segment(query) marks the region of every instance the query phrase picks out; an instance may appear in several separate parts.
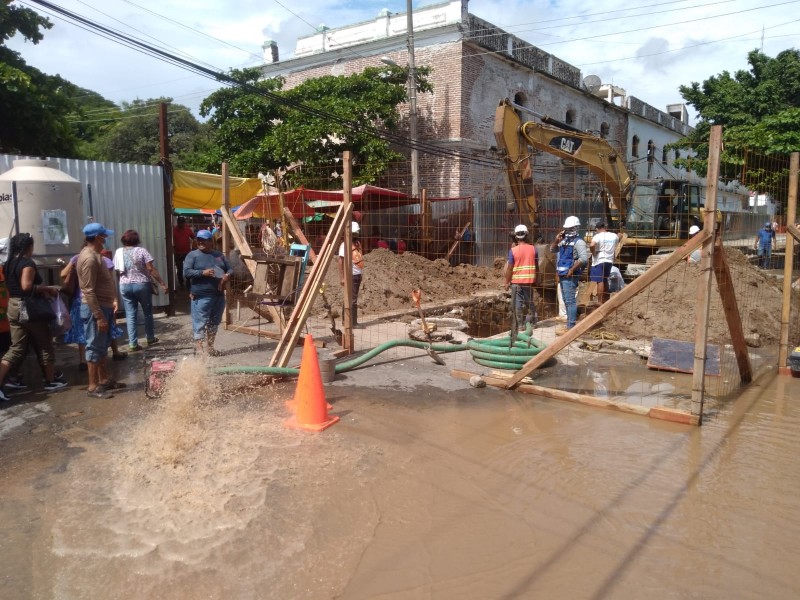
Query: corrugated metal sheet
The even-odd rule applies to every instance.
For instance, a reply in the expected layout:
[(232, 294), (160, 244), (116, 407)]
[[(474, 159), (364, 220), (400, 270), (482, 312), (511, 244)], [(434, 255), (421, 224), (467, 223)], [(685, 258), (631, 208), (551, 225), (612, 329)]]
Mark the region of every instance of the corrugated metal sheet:
[[(167, 274), (166, 250), (168, 241), (168, 232), (164, 220), (164, 202), (161, 167), (152, 166), (57, 158), (47, 158), (57, 163), (58, 168), (81, 182), (85, 214), (80, 216), (84, 222), (88, 222), (91, 213), (96, 221), (115, 231), (115, 237), (107, 242), (107, 247), (112, 250), (120, 246), (120, 237), (125, 230), (134, 229), (139, 232), (142, 244), (153, 256), (156, 267), (166, 280)], [(6, 155), (0, 154), (0, 174), (12, 168), (15, 159), (36, 157)], [(153, 298), (155, 306), (165, 306), (169, 300), (162, 294)]]

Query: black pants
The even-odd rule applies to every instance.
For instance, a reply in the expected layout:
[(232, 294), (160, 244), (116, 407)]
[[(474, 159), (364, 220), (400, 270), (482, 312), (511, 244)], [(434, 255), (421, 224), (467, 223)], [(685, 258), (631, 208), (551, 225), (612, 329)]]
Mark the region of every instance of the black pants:
[(183, 268), (185, 259), (188, 254), (183, 254), (175, 253), (174, 255), (177, 273), (177, 277), (180, 287), (184, 287), (184, 279)]

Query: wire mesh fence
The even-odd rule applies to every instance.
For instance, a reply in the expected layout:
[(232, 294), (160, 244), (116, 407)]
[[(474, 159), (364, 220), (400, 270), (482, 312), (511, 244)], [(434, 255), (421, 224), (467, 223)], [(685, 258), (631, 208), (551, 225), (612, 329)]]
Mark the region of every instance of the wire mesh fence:
[[(381, 348), (378, 360), (441, 360), (449, 370), (506, 378), (562, 335), (565, 323), (556, 280), (556, 255), (550, 246), (569, 215), (579, 217), (579, 235), (590, 244), (598, 223), (616, 221), (624, 231), (610, 298), (663, 260), (675, 262), (658, 279), (558, 352), (558, 357), (529, 374), (533, 384), (647, 412), (652, 406), (691, 414), (696, 334), (703, 300), (703, 265), (697, 252), (677, 261), (670, 259), (689, 239), (693, 226), (702, 226), (710, 189), (699, 177), (667, 178), (633, 188), (627, 213), (613, 219), (599, 179), (584, 167), (544, 155), (532, 155), (537, 213), (533, 215), (509, 194), (504, 166), (467, 169), (464, 164), (448, 174), (442, 164), (435, 181), (418, 199), (409, 195), (409, 164), (395, 163), (377, 185), (352, 187), (353, 219), (360, 227), (352, 258), (363, 272), (354, 307), (353, 349), (358, 353)], [(731, 319), (737, 318), (753, 376), (777, 365), (783, 322), (788, 321), (788, 344), (800, 344), (797, 289), (784, 300), (783, 279), (788, 272), (794, 281), (800, 276), (797, 252), (787, 254), (786, 205), (789, 194), (789, 158), (730, 152), (723, 154), (717, 193), (718, 260), (712, 264), (705, 382), (706, 416), (742, 389), (742, 349), (731, 333)], [(239, 215), (238, 226), (259, 265), (255, 278), (242, 261), (234, 260), (236, 272), (229, 303), (229, 329), (280, 339), (308, 274), (325, 250), (329, 229), (343, 201), (341, 162), (303, 172), (303, 187), (271, 191)], [(346, 310), (340, 261), (342, 239), (328, 240), (334, 255), (320, 289), (315, 290), (302, 328), (332, 352), (342, 349)], [(513, 329), (510, 297), (504, 273), (514, 226), (527, 224), (538, 255), (534, 300), (525, 315), (532, 328), (526, 335), (524, 319)], [(582, 271), (577, 296), (579, 323), (600, 309), (600, 296), (587, 268)], [(768, 253), (763, 242), (767, 221), (772, 235)], [(521, 345), (519, 352), (492, 349)]]

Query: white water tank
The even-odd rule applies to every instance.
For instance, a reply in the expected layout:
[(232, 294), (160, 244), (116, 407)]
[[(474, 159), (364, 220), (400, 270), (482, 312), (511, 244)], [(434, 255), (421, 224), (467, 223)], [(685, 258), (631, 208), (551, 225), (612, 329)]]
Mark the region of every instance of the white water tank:
[(13, 168), (0, 175), (0, 239), (9, 238), (16, 233), (14, 204), (12, 191), (15, 183), (17, 212), (20, 232), (30, 233), (34, 240), (34, 256), (39, 264), (55, 264), (60, 260), (68, 259), (79, 252), (84, 240), (82, 230), (85, 220), (80, 182), (57, 168), (55, 162), (42, 159), (20, 159), (13, 162)]

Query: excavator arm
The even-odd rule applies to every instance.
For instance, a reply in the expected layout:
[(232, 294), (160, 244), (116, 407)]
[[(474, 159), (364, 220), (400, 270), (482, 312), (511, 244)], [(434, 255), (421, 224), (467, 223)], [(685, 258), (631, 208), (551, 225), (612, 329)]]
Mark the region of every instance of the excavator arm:
[(608, 194), (606, 209), (608, 219), (619, 228), (623, 226), (627, 212), (628, 196), (631, 190), (632, 180), (626, 164), (607, 140), (586, 133), (537, 113), (544, 123), (528, 122), (523, 123), (508, 99), (501, 101), (496, 111), (494, 133), (498, 146), (503, 152), (511, 189), (520, 211), (526, 211), (535, 227), (537, 226), (538, 204), (534, 194), (530, 147), (542, 151), (584, 167), (597, 176)]

